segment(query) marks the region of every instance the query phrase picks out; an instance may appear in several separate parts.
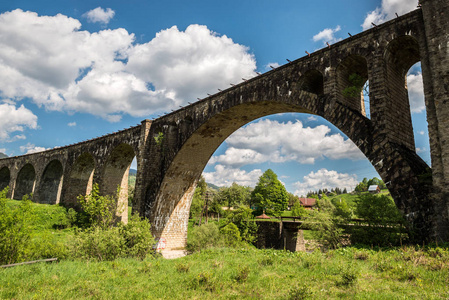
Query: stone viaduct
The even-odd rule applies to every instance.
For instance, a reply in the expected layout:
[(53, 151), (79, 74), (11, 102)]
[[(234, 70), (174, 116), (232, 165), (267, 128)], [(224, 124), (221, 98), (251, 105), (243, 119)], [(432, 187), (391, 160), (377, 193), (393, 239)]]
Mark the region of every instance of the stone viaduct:
[[(264, 74), (245, 81), (157, 119), (142, 121), (141, 125), (95, 139), (38, 153), (0, 159), (0, 188), (9, 185), (11, 198), (20, 199), (24, 194), (33, 193), (33, 201), (41, 203), (57, 203), (76, 207), (76, 196), (90, 192), (93, 182), (98, 182), (102, 194), (115, 194), (117, 186), (121, 186), (120, 203), (126, 204), (128, 171), (132, 160), (136, 156), (138, 166), (133, 210), (151, 220), (154, 236), (165, 239), (167, 248), (179, 248), (185, 246), (189, 211), (194, 189), (208, 160), (220, 144), (237, 129), (255, 119), (276, 113), (297, 112), (319, 115), (336, 126), (353, 141), (371, 162), (388, 187), (398, 207), (406, 216), (416, 233), (416, 241), (449, 241), (449, 2), (445, 0), (421, 0), (421, 8), (284, 65)], [(430, 140), (432, 169), (416, 154), (405, 76), (409, 68), (417, 62), (421, 62)], [(371, 117), (366, 117), (363, 99), (359, 96), (349, 96), (342, 91), (354, 84), (348, 79), (353, 73), (369, 81), (369, 101)], [(122, 220), (127, 221), (127, 210), (121, 213)]]

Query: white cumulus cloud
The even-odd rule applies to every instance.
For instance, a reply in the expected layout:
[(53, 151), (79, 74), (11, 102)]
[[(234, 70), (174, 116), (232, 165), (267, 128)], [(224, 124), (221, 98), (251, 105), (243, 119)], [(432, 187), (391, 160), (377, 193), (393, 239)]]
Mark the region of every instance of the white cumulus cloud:
[(327, 41), (329, 44), (337, 42), (338, 40), (340, 40), (335, 37), (335, 33), (341, 30), (341, 28), (338, 24), (337, 27), (333, 29), (331, 28), (327, 28), (323, 30), (314, 36), (313, 37), (313, 41), (315, 42), (322, 41), (324, 45)]
[(425, 106), (424, 95), (423, 84), (422, 73), (418, 72), (420, 73), (414, 74), (407, 74), (407, 85), (410, 104), (411, 112), (414, 113), (419, 113), (425, 111)]
[(240, 82), (242, 77), (249, 78), (255, 75), (256, 63), (254, 57), (247, 47), (237, 44), (225, 35), (221, 36), (204, 26), (190, 24), (185, 31), (181, 31), (175, 26), (157, 33), (154, 39), (144, 44), (135, 44), (135, 36), (124, 29), (106, 30), (91, 33), (81, 30), (81, 24), (78, 20), (59, 14), (55, 16), (39, 16), (34, 12), (17, 10), (0, 14), (0, 98), (8, 98), (17, 101), (26, 97), (30, 98), (37, 104), (51, 110), (89, 113), (100, 116), (112, 122), (119, 120), (124, 113), (140, 117), (176, 108), (208, 93), (213, 93), (219, 88), (228, 87), (230, 82)]
[(373, 23), (377, 25), (396, 17), (395, 13), (402, 15), (416, 9), (418, 2), (417, 0), (382, 0), (381, 6), (376, 8), (375, 10), (368, 13), (362, 25), (363, 30), (371, 28)]
[(205, 178), (206, 182), (214, 184), (218, 186), (229, 186), (234, 182), (240, 185), (253, 187), (257, 184), (259, 177), (264, 173), (259, 169), (255, 169), (249, 172), (239, 169), (219, 164), (214, 167), (214, 172), (203, 172), (203, 177)]
[(84, 15), (82, 16), (87, 18), (88, 22), (95, 23), (101, 23), (105, 25), (109, 23), (110, 20), (114, 17), (115, 13), (111, 8), (104, 9), (100, 7), (98, 7), (85, 13)]
[(33, 129), (37, 129), (37, 116), (33, 114), (30, 110), (26, 108), (22, 105), (17, 108), (14, 104), (6, 103), (0, 105), (0, 141), (4, 142), (7, 141), (12, 141), (27, 138), (22, 134), (17, 135), (10, 140), (10, 134), (17, 131), (22, 132), (27, 128)]
[(271, 62), (265, 65), (265, 70), (268, 71), (272, 70), (274, 67), (274, 69), (279, 67), (280, 65), (279, 63), (275, 62)]
[(297, 181), (294, 185), (296, 189), (294, 194), (300, 196), (305, 195), (310, 191), (315, 191), (321, 189), (327, 189), (329, 190), (336, 187), (342, 188), (346, 188), (348, 191), (352, 191), (358, 183), (357, 176), (344, 173), (339, 173), (336, 171), (323, 168), (315, 172), (312, 172), (305, 176), (304, 176), (302, 181)]
[(362, 153), (351, 140), (345, 138), (340, 134), (330, 134), (331, 129), (324, 125), (313, 127), (304, 127), (301, 121), (283, 123), (266, 119), (252, 123), (240, 129), (230, 136), (226, 141), (228, 147), (224, 154), (212, 157), (209, 162), (211, 164), (217, 163), (234, 167), (239, 167), (247, 164), (251, 164), (267, 162), (282, 163), (292, 161), (296, 161), (300, 163), (312, 164), (318, 159), (322, 159), (326, 157), (330, 159), (348, 159), (357, 160), (365, 158)]
[(30, 143), (27, 144), (23, 146), (20, 146), (20, 151), (25, 152), (27, 152), (24, 154), (28, 154), (45, 151), (47, 149), (43, 147), (35, 146), (34, 144)]
[(77, 125), (77, 123), (75, 122), (70, 122), (67, 124), (69, 127), (73, 127)]

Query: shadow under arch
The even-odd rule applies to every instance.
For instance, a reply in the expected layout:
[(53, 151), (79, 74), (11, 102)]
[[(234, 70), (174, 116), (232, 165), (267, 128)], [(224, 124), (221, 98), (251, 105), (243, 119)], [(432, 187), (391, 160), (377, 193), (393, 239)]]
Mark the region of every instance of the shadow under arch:
[(79, 206), (77, 198), (80, 195), (86, 195), (90, 193), (92, 189), (93, 178), (95, 167), (95, 162), (93, 157), (89, 152), (84, 152), (77, 158), (70, 171), (68, 178), (64, 180), (64, 185), (66, 189), (63, 195), (62, 204), (68, 207), (74, 207), (79, 209)]
[(305, 72), (300, 78), (298, 82), (298, 88), (305, 91), (319, 95), (322, 95), (324, 92), (324, 78), (321, 72), (315, 69), (313, 69)]
[(35, 182), (35, 168), (29, 162), (22, 167), (17, 176), (13, 199), (17, 200), (21, 200), (25, 195), (30, 194), (34, 192)]
[(40, 203), (51, 204), (58, 204), (60, 201), (61, 192), (63, 176), (63, 167), (60, 161), (55, 159), (49, 162), (44, 170), (41, 181), (39, 189), (39, 199), (36, 201)]
[(0, 191), (1, 191), (8, 186), (9, 186), (10, 180), (10, 172), (9, 168), (5, 166), (6, 167), (1, 168), (0, 171)]
[(128, 218), (128, 180), (130, 167), (133, 160), (136, 155), (132, 146), (128, 144), (123, 143), (114, 148), (107, 159), (102, 172), (100, 187), (100, 192), (104, 195), (116, 196), (119, 187), (119, 193), (117, 201), (117, 208), (118, 206), (117, 215), (122, 222), (127, 222)]

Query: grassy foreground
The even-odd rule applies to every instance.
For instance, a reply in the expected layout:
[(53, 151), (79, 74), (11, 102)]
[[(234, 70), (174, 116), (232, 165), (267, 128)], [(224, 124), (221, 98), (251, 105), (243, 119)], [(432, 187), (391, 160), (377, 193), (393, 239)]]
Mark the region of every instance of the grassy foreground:
[(321, 299), (338, 298), (361, 299), (447, 299), (449, 295), (449, 251), (438, 247), (420, 251), (410, 247), (386, 251), (376, 251), (364, 249), (345, 248), (324, 253), (294, 253), (272, 250), (244, 249), (210, 249), (175, 260), (155, 259), (148, 259), (141, 261), (134, 259), (123, 259), (107, 262), (83, 261), (64, 261), (48, 264), (43, 263), (4, 269), (0, 269), (0, 299), (7, 299), (143, 299)]

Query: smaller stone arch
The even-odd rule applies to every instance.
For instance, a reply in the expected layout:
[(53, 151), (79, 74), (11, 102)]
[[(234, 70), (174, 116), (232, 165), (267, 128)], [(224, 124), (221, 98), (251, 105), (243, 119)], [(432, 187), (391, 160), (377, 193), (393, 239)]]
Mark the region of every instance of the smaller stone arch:
[[(420, 61), (420, 54), (418, 41), (413, 36), (400, 36), (391, 41), (387, 46), (384, 54), (385, 68), (385, 83), (384, 87), (389, 104), (389, 119), (395, 121), (391, 121), (388, 129), (389, 133), (396, 142), (403, 145), (412, 151), (415, 151), (414, 135), (413, 130), (411, 112), (406, 78), (408, 70), (416, 63)], [(400, 129), (396, 124), (401, 124)]]
[(1, 191), (8, 186), (9, 186), (10, 180), (10, 172), (9, 168), (5, 166), (6, 167), (1, 168), (0, 171), (0, 191)]
[(30, 163), (26, 163), (21, 169), (18, 174), (16, 181), (14, 193), (14, 199), (18, 200), (22, 199), (24, 195), (30, 194), (34, 192), (35, 182), (35, 168)]
[(337, 67), (337, 99), (342, 103), (366, 116), (365, 109), (365, 105), (363, 93), (363, 86), (368, 79), (368, 68), (367, 61), (363, 56), (357, 55), (350, 55), (343, 60)]
[(117, 146), (110, 154), (104, 166), (101, 178), (100, 192), (105, 195), (117, 196), (117, 188), (121, 188), (117, 200), (117, 208), (118, 206), (117, 215), (122, 222), (127, 222), (128, 212), (128, 182), (129, 170), (135, 154), (133, 147), (124, 143)]
[(315, 69), (313, 69), (305, 72), (300, 78), (298, 82), (298, 87), (301, 91), (302, 90), (320, 95), (324, 94), (324, 80), (323, 76), (321, 72)]
[(387, 69), (388, 72), (394, 71), (399, 73), (404, 78), (411, 66), (420, 61), (420, 54), (418, 41), (414, 37), (406, 35), (398, 37), (388, 43), (385, 51), (384, 56), (388, 64)]
[(58, 204), (60, 200), (61, 190), (62, 186), (63, 172), (63, 166), (59, 160), (52, 160), (48, 164), (44, 170), (41, 181), (39, 191), (39, 196), (38, 203), (54, 204)]
[(78, 157), (72, 167), (68, 177), (65, 181), (64, 185), (67, 187), (64, 194), (63, 198), (61, 202), (65, 205), (71, 207), (78, 207), (78, 202), (77, 197), (80, 195), (85, 195), (91, 192), (92, 188), (93, 178), (95, 167), (95, 162), (93, 156), (89, 153), (85, 152)]

